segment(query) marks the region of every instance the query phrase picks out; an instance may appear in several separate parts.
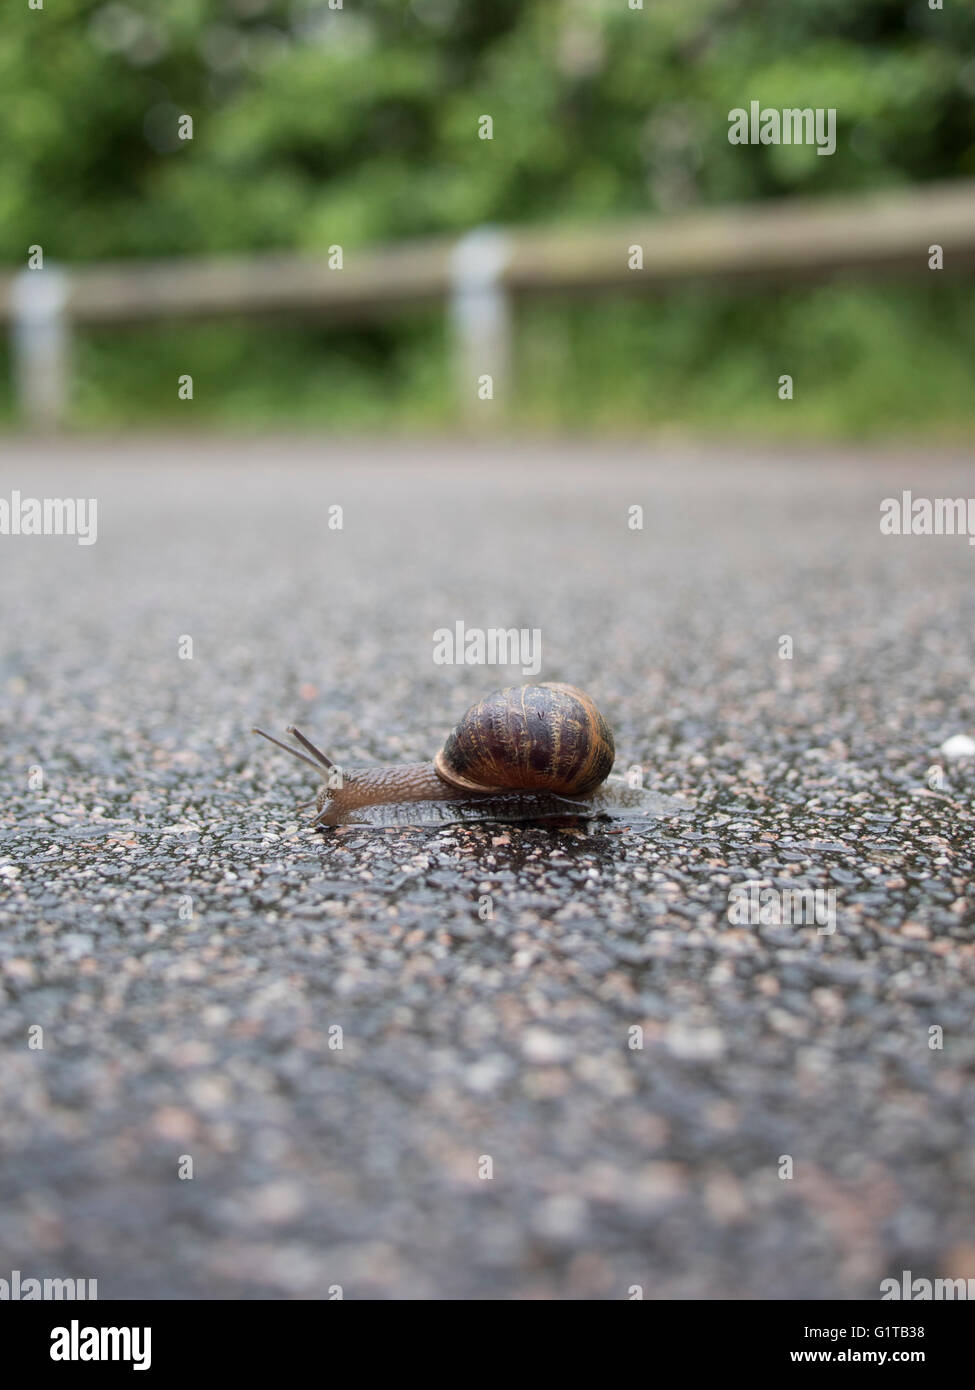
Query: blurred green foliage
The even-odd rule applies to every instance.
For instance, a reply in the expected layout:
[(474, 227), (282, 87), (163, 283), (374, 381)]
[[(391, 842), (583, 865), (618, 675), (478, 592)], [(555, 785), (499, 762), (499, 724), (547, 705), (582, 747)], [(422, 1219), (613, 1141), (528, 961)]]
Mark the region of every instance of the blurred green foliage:
[[(641, 11), (620, 0), (346, 0), (340, 11), (319, 0), (47, 0), (41, 12), (11, 0), (0, 28), (0, 74), (8, 136), (0, 145), (0, 261), (19, 267), (34, 242), (56, 261), (281, 248), (324, 250), (496, 223), (581, 221), (635, 211), (661, 212), (796, 193), (815, 195), (975, 175), (975, 7), (948, 0), (941, 11), (915, 0), (645, 0)], [(661, 300), (538, 305), (520, 310), (516, 419), (542, 425), (678, 423), (750, 430), (783, 428), (783, 408), (768, 385), (784, 370), (797, 376), (790, 426), (812, 431), (965, 427), (974, 411), (960, 363), (973, 348), (972, 294), (939, 286), (921, 262), (917, 285), (865, 289), (841, 286), (743, 298), (696, 291)], [(422, 315), (358, 333), (226, 324), (85, 334), (79, 343), (76, 417), (81, 424), (181, 418), (174, 375), (194, 372), (194, 422), (428, 425), (449, 420), (449, 373), (440, 318)], [(810, 146), (730, 146), (728, 111), (755, 98), (767, 106), (837, 107), (837, 152), (824, 159)], [(494, 117), (494, 141), (476, 139), (480, 114)], [(176, 136), (182, 113), (194, 117), (193, 141)]]

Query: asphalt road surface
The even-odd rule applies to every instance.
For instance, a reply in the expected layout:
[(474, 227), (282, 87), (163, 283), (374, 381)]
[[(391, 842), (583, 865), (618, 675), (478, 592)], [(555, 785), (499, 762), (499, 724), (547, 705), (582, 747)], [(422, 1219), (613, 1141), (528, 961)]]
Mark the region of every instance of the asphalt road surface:
[[(947, 738), (975, 734), (975, 551), (962, 536), (882, 536), (879, 503), (904, 488), (930, 498), (975, 494), (971, 458), (917, 454), (451, 443), (217, 442), (192, 439), (1, 446), (0, 495), (98, 498), (97, 544), (62, 536), (0, 536), (4, 793), (0, 815), (0, 1276), (97, 1278), (99, 1297), (259, 1298), (499, 1298), (755, 1297), (876, 1298), (885, 1276), (975, 1277), (975, 898), (972, 827), (975, 759), (940, 752)], [(590, 690), (615, 728), (619, 771), (641, 764), (647, 786), (689, 806), (637, 830), (604, 823), (312, 832), (313, 773), (249, 734), (295, 721), (345, 764), (430, 757), (471, 699), (527, 678), (518, 670), (434, 664), (433, 631), (457, 622), (541, 630), (541, 679), (569, 681)], [(811, 922), (729, 921), (729, 894), (745, 884), (835, 893), (834, 932)]]

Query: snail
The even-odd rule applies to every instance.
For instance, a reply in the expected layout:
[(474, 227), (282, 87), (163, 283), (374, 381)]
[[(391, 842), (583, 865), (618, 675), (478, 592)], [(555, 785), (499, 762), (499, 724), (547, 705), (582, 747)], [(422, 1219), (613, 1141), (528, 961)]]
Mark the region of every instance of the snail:
[(301, 746), (302, 752), (256, 727), (253, 731), (311, 766), (327, 781), (316, 799), (315, 827), (331, 827), (356, 823), (381, 826), (443, 824), (458, 821), (529, 821), (569, 815), (633, 818), (662, 811), (654, 795), (609, 776), (615, 758), (614, 735), (590, 696), (568, 684), (548, 683), (499, 689), (468, 709), (431, 762), (340, 768), (294, 726), (286, 730)]

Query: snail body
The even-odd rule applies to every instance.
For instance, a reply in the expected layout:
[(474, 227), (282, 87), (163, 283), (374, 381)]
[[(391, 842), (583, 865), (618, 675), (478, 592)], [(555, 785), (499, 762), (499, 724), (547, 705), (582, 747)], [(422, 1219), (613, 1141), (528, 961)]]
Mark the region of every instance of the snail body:
[(303, 753), (256, 728), (259, 734), (314, 767), (326, 781), (316, 800), (315, 827), (361, 823), (384, 826), (496, 820), (527, 821), (569, 815), (644, 815), (646, 794), (615, 778), (606, 786), (615, 756), (612, 732), (590, 696), (566, 684), (545, 683), (499, 689), (469, 708), (431, 762), (339, 768), (292, 725), (287, 731), (302, 745)]

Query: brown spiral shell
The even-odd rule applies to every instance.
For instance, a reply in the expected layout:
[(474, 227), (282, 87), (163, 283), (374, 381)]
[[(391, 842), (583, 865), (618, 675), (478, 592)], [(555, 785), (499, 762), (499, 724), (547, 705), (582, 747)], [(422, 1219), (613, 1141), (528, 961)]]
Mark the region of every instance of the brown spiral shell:
[(499, 792), (513, 790), (549, 791), (571, 796), (584, 796), (604, 781), (612, 768), (615, 752), (612, 732), (590, 697), (570, 685), (547, 683), (500, 689), (469, 708), (434, 759), (437, 774), (454, 787), (475, 792)]

